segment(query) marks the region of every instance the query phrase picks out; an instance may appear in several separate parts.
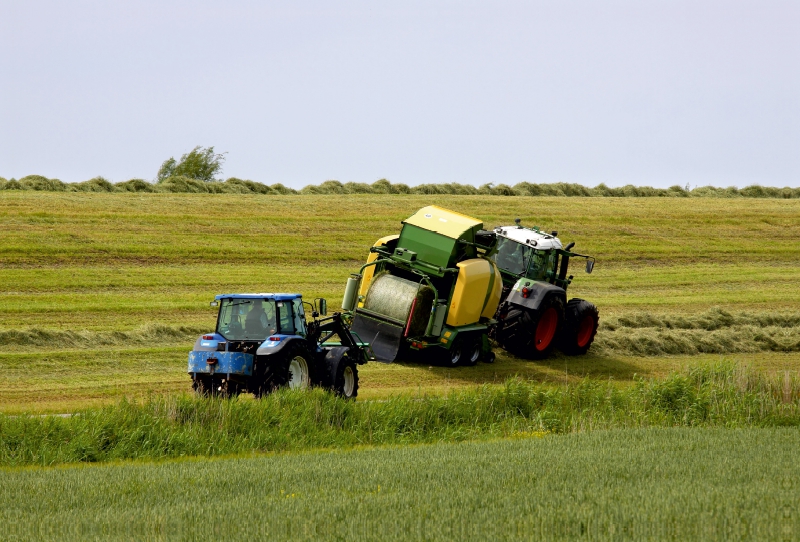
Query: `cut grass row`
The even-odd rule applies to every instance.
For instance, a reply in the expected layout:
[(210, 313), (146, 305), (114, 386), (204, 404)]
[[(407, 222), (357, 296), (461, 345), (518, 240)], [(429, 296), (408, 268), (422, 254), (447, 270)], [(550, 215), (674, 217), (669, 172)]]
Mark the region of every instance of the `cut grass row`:
[[(0, 268), (0, 330), (39, 328), (79, 331), (83, 330), (128, 331), (153, 323), (171, 326), (213, 326), (216, 314), (207, 304), (218, 293), (273, 290), (299, 292), (308, 297), (327, 297), (333, 309), (341, 302), (344, 281), (360, 264), (351, 265), (257, 266), (244, 264), (239, 266), (210, 264), (189, 266), (101, 267)], [(601, 308), (601, 317), (624, 316), (636, 311), (693, 316), (717, 307), (730, 311), (795, 312), (800, 305), (800, 268), (796, 266), (684, 265), (635, 269), (605, 269), (599, 266), (592, 275), (577, 274), (569, 295), (590, 299)]]
[(208, 461), (189, 460), (149, 464), (117, 464), (51, 469), (29, 468), (4, 471), (0, 492), (0, 523), (8, 539), (29, 540), (54, 539), (64, 540), (278, 538), (297, 540), (494, 540), (527, 539), (558, 540), (585, 537), (590, 540), (789, 540), (800, 531), (800, 494), (793, 488), (800, 471), (792, 456), (800, 444), (800, 433), (793, 429), (648, 428), (509, 439), (497, 441), (283, 454)]
[(140, 403), (124, 401), (112, 406), (81, 411), (70, 417), (34, 416), (0, 417), (0, 465), (52, 464), (130, 459), (161, 459), (187, 456), (312, 449), (322, 447), (349, 447), (359, 445), (406, 444), (490, 438), (537, 431), (561, 433), (603, 429), (660, 426), (800, 426), (800, 380), (788, 376), (769, 378), (725, 364), (694, 369), (662, 380), (637, 380), (634, 385), (623, 389), (609, 382), (585, 379), (575, 385), (549, 386), (508, 379), (503, 386), (456, 391), (444, 396), (392, 397), (384, 401), (350, 402), (320, 389), (308, 392), (283, 390), (259, 400), (212, 400), (188, 396), (159, 397)]

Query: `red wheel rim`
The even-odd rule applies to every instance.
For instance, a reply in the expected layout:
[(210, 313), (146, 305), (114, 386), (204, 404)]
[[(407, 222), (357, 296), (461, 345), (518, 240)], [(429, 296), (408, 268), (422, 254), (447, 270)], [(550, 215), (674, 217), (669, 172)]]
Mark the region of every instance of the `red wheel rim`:
[(534, 343), (536, 350), (541, 351), (545, 350), (550, 344), (555, 334), (558, 322), (558, 314), (554, 308), (552, 307), (546, 309), (540, 319), (535, 332)]
[(586, 315), (581, 321), (578, 328), (577, 337), (577, 346), (581, 348), (585, 347), (591, 339), (594, 326), (594, 318), (590, 315)]

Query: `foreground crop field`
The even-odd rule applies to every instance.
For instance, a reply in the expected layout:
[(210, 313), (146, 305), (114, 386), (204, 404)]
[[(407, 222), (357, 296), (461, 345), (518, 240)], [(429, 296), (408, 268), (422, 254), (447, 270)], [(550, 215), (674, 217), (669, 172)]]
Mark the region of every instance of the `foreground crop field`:
[(0, 488), (0, 528), (8, 539), (188, 539), (253, 538), (371, 540), (435, 540), (572, 539), (583, 536), (594, 540), (792, 540), (800, 530), (800, 495), (794, 486), (800, 473), (793, 455), (800, 443), (796, 429), (752, 429), (730, 430), (696, 428), (607, 431), (559, 436), (547, 435), (486, 442), (301, 453), (202, 461), (192, 460), (154, 464), (117, 464), (50, 469), (5, 470)]
[(371, 364), (363, 368), (361, 398), (381, 398), (391, 394), (437, 392), (484, 383), (502, 383), (510, 376), (555, 383), (575, 382), (587, 376), (632, 383), (634, 376), (658, 377), (699, 364), (725, 360), (770, 373), (796, 373), (800, 365), (800, 244), (800, 200), (685, 198), (539, 198), (488, 196), (421, 196), (399, 195), (298, 196), (54, 193), (2, 191), (0, 203), (0, 364), (7, 384), (0, 389), (0, 412), (65, 412), (87, 406), (117, 402), (120, 397), (189, 390), (184, 358), (196, 335), (213, 327), (215, 315), (207, 304), (215, 293), (242, 291), (300, 291), (308, 297), (327, 296), (333, 307), (340, 301), (345, 278), (359, 267), (376, 237), (399, 231), (399, 222), (424, 205), (434, 203), (484, 219), (486, 226), (511, 223), (518, 216), (527, 224), (557, 230), (564, 241), (577, 241), (576, 249), (598, 256), (594, 274), (587, 276), (577, 269), (571, 296), (588, 298), (600, 306), (602, 327), (591, 353), (582, 359), (557, 356), (538, 364), (499, 354), (497, 364), (451, 370), (412, 363), (390, 365)]

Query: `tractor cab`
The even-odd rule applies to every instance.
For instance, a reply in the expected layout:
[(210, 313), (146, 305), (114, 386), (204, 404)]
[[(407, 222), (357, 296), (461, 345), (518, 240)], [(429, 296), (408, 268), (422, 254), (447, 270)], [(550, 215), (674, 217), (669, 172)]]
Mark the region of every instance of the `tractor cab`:
[(266, 340), (269, 336), (277, 334), (306, 336), (307, 330), (302, 298), (299, 294), (225, 294), (216, 296), (212, 305), (219, 307), (216, 332), (229, 341), (256, 341), (260, 343)]
[[(530, 229), (520, 226), (496, 227), (497, 243), (493, 258), (501, 271), (505, 283), (513, 284), (520, 278), (527, 278), (533, 280), (554, 283), (557, 273), (559, 251), (563, 252), (561, 241), (553, 234), (547, 234), (536, 229)], [(567, 282), (561, 287), (566, 287)]]

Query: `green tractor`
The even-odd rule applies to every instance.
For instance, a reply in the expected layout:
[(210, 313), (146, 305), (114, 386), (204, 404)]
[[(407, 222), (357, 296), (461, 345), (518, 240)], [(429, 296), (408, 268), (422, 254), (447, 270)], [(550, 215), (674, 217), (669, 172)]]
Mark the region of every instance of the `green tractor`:
[(493, 231), (497, 241), (491, 255), (502, 275), (503, 291), (495, 318), (498, 323), (492, 330), (492, 336), (504, 349), (521, 357), (540, 359), (546, 357), (556, 345), (567, 355), (586, 354), (594, 339), (599, 325), (599, 311), (594, 304), (579, 298), (567, 299), (567, 289), (573, 278), (568, 272), (571, 259), (582, 258), (586, 260), (585, 273), (592, 273), (595, 261), (593, 257), (571, 252), (574, 242), (563, 247), (555, 231), (547, 233), (537, 227), (525, 228), (517, 218), (514, 226), (497, 227)]

